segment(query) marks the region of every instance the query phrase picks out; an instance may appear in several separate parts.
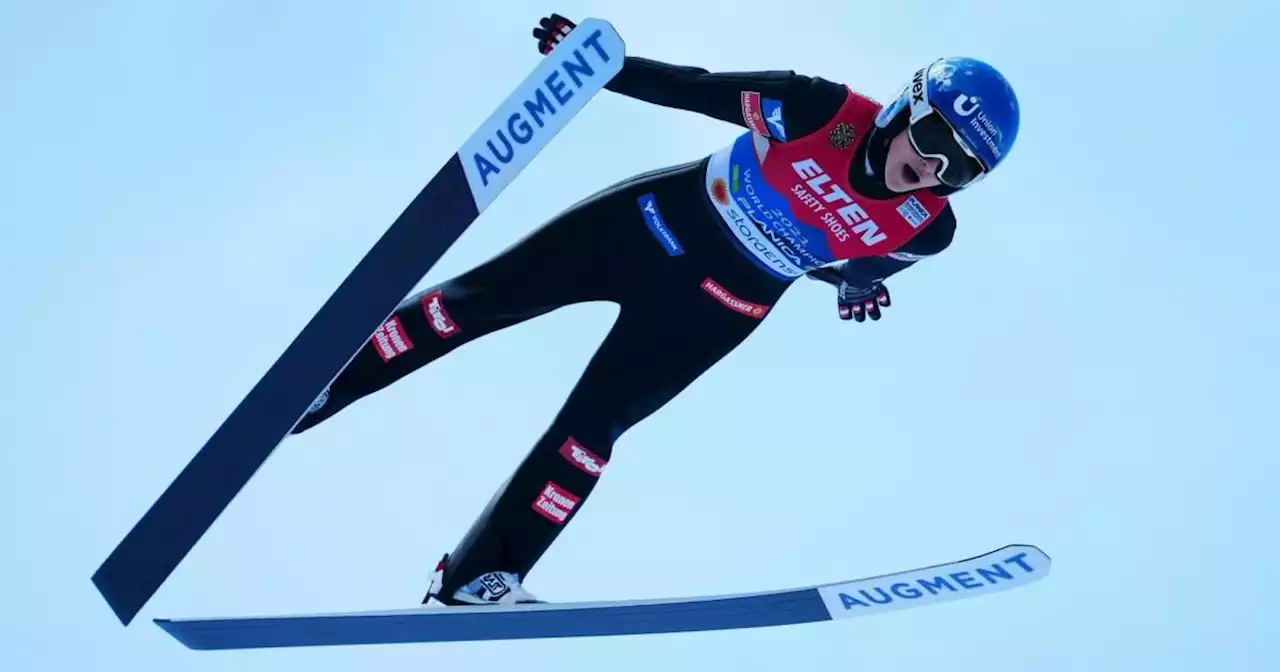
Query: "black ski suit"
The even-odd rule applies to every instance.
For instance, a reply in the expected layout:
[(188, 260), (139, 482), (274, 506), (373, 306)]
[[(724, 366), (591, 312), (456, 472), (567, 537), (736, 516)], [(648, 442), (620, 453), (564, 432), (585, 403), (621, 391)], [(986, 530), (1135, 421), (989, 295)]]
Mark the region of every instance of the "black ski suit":
[[(706, 158), (631, 178), (575, 204), (502, 253), (475, 268), (407, 299), (368, 342), (294, 431), (306, 431), (353, 403), (479, 337), (568, 305), (590, 301), (613, 301), (621, 306), (617, 320), (557, 415), (450, 556), (439, 598), (446, 600), (461, 586), (488, 571), (509, 571), (524, 578), (585, 502), (606, 471), (615, 441), (628, 429), (663, 406), (751, 334), (791, 283), (765, 274), (741, 252), (717, 218), (702, 183)], [(746, 128), (740, 101), (744, 89), (787, 102), (787, 134), (795, 138), (823, 126), (840, 107), (847, 93), (843, 85), (786, 72), (720, 74), (628, 56), (623, 71), (608, 84), (608, 90), (654, 104), (696, 112)], [(949, 209), (894, 256), (862, 258), (835, 267), (850, 286), (865, 287), (947, 247), (956, 224)], [(862, 195), (892, 197), (879, 178), (857, 175), (853, 184)], [(888, 139), (872, 139), (857, 149), (882, 166)]]

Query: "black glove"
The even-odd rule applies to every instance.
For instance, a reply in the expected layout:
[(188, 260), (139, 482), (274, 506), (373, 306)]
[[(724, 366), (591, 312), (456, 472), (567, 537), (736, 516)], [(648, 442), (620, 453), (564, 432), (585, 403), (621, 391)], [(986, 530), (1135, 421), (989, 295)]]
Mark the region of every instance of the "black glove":
[(827, 282), (837, 288), (837, 303), (840, 319), (845, 320), (852, 319), (863, 323), (869, 315), (874, 322), (882, 317), (881, 308), (891, 306), (891, 298), (887, 289), (882, 282), (876, 281), (866, 288), (851, 286), (836, 269), (829, 267), (822, 267), (811, 270), (806, 274), (810, 279)]
[(539, 27), (533, 29), (532, 34), (538, 41), (539, 52), (545, 55), (550, 53), (552, 49), (565, 39), (565, 37), (577, 26), (574, 22), (556, 13), (552, 13), (549, 17), (542, 18), (539, 23)]
[(838, 288), (837, 304), (840, 318), (844, 320), (854, 319), (858, 322), (864, 322), (868, 315), (874, 322), (882, 318), (881, 307), (889, 307), (891, 303), (891, 298), (887, 288), (882, 282), (876, 281), (868, 288), (855, 288), (842, 281)]

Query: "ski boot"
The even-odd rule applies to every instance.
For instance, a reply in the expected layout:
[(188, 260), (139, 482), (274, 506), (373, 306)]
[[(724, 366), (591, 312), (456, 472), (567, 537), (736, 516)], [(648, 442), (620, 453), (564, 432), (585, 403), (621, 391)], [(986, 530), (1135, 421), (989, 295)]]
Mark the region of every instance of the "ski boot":
[(509, 572), (495, 571), (484, 573), (455, 591), (452, 596), (441, 595), (444, 573), (450, 556), (446, 553), (436, 567), (423, 604), (429, 606), (496, 605), (543, 603), (522, 587), (519, 576)]

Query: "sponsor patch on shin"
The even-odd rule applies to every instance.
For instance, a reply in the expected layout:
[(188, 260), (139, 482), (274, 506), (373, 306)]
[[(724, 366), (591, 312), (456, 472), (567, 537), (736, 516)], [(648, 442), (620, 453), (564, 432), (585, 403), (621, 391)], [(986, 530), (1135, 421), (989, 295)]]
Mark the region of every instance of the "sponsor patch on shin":
[(392, 359), (412, 349), (413, 344), (405, 332), (399, 317), (393, 316), (376, 330), (371, 339), (375, 350), (384, 362), (388, 362)]
[(572, 437), (568, 437), (558, 452), (571, 464), (589, 475), (598, 478), (608, 463)]
[(460, 328), (451, 317), (445, 307), (442, 291), (438, 290), (424, 296), (422, 300), (423, 308), (429, 323), (434, 331), (442, 338), (450, 338), (460, 332)]
[(548, 481), (534, 501), (532, 507), (534, 511), (556, 524), (563, 525), (581, 499), (553, 482)]

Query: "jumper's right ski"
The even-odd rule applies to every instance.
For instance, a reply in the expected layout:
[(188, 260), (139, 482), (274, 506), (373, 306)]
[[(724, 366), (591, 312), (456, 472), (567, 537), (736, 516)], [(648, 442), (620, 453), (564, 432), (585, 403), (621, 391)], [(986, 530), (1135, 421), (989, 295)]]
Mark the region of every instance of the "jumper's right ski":
[(156, 619), (156, 623), (189, 648), (202, 650), (520, 639), (644, 634), (751, 628), (826, 621), (979, 596), (1023, 586), (1047, 576), (1051, 559), (1035, 546), (1011, 545), (978, 557), (937, 566), (847, 582), (754, 594), (614, 602), (416, 608), (392, 611), (238, 618), (186, 619)]
[(588, 18), (567, 36), (460, 148), (433, 177), (335, 291), (298, 336), (97, 570), (92, 580), (120, 620), (127, 626), (309, 408), (400, 302), (511, 181), (624, 66), (625, 44), (608, 22)]

